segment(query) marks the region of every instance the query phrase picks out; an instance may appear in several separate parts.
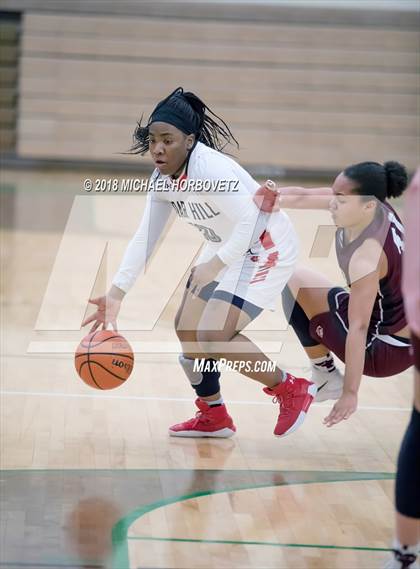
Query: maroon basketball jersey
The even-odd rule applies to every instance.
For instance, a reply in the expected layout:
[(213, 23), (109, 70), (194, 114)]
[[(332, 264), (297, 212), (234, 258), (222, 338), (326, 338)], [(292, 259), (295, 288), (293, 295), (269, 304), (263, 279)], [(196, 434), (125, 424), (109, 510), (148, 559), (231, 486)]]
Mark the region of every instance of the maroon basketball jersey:
[(362, 244), (367, 238), (374, 238), (379, 242), (387, 258), (388, 268), (387, 275), (379, 281), (379, 289), (374, 306), (369, 327), (369, 334), (394, 334), (406, 326), (407, 322), (405, 316), (401, 286), (402, 272), (402, 255), (404, 247), (403, 239), (404, 229), (400, 219), (392, 207), (387, 203), (378, 203), (375, 217), (369, 226), (352, 242), (346, 244), (344, 229), (340, 227), (336, 233), (336, 252), (339, 265), (345, 276), (348, 285), (351, 285), (349, 275), (349, 266), (352, 255)]

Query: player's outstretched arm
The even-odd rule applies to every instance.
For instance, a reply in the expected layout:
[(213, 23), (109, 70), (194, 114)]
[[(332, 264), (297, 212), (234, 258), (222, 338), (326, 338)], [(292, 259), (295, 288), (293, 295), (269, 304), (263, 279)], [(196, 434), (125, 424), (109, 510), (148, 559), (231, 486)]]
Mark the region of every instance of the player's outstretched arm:
[(352, 285), (349, 302), (348, 316), (349, 328), (345, 348), (345, 371), (343, 393), (340, 399), (336, 402), (328, 416), (324, 419), (324, 423), (329, 427), (349, 418), (357, 410), (357, 398), (364, 368), (366, 340), (370, 321), (379, 285), (379, 262), (381, 251), (380, 244), (373, 240), (366, 240), (364, 244), (354, 253), (350, 263), (349, 271)]
[(270, 180), (267, 180), (263, 186), (256, 192), (254, 201), (260, 209), (262, 204), (270, 204), (273, 200), (265, 200), (261, 192), (274, 192), (278, 195), (270, 209), (264, 208), (264, 211), (278, 211), (281, 209), (328, 209), (333, 193), (331, 187), (306, 188), (295, 186), (286, 186), (284, 187), (278, 186)]
[(159, 238), (166, 226), (172, 211), (170, 203), (159, 200), (150, 192), (147, 197), (146, 209), (143, 215), (138, 229), (128, 245), (118, 271), (114, 277), (111, 288), (106, 295), (89, 300), (89, 303), (97, 305), (97, 311), (82, 322), (82, 327), (93, 322), (91, 333), (101, 326), (105, 330), (110, 323), (117, 331), (117, 319), (123, 298), (134, 284), (138, 276), (144, 268), (154, 249)]
[(308, 188), (298, 187), (290, 186), (292, 187), (278, 187), (277, 191), (279, 195), (279, 202), (280, 208), (303, 209), (329, 209), (329, 205), (333, 194), (331, 187)]

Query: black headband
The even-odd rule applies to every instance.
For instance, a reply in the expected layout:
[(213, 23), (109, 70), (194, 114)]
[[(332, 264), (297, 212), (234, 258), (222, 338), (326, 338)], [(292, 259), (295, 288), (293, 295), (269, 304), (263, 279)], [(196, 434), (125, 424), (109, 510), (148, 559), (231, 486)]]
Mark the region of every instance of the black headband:
[(182, 101), (185, 105), (177, 104), (180, 97), (175, 96), (159, 105), (152, 114), (148, 122), (149, 127), (153, 122), (164, 122), (174, 126), (186, 134), (197, 134), (197, 120), (187, 102), (184, 98)]

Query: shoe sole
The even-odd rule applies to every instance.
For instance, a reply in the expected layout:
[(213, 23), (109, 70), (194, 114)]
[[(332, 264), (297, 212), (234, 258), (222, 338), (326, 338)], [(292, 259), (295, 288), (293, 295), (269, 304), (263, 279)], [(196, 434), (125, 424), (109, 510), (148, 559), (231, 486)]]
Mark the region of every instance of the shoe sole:
[(169, 435), (175, 437), (198, 438), (227, 438), (232, 437), (235, 433), (235, 431), (229, 428), (224, 428), (217, 431), (212, 432), (194, 431), (173, 431), (169, 429)]
[[(301, 411), (297, 419), (293, 425), (284, 433), (280, 435), (275, 434), (275, 437), (280, 438), (284, 437), (292, 433), (298, 429), (302, 424), (306, 418), (307, 412)], [(313, 396), (312, 397), (313, 399), (309, 405), (308, 410), (313, 401), (318, 389), (316, 385), (314, 384), (308, 388), (308, 394)]]

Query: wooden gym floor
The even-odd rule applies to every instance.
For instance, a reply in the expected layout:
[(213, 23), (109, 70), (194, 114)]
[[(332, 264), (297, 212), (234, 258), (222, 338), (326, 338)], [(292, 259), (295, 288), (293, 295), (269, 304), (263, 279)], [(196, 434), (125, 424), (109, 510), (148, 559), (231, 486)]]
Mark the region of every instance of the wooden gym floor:
[[(168, 425), (193, 415), (192, 392), (177, 362), (179, 347), (171, 324), (186, 281), (188, 265), (200, 245), (180, 222), (171, 227), (169, 257), (153, 275), (155, 287), (136, 286), (121, 313), (120, 329), (136, 350), (136, 365), (131, 379), (117, 391), (99, 392), (84, 385), (75, 375), (72, 353), (83, 335), (80, 326), (89, 293), (102, 293), (143, 208), (143, 197), (88, 194), (82, 191), (83, 174), (12, 172), (4, 172), (2, 184), (2, 323), (1, 436), (2, 440), (1, 507), (2, 514), (0, 566), (10, 568), (106, 567), (110, 569), (166, 569), (377, 568), (385, 561), (393, 529), (393, 480), (398, 449), (411, 407), (412, 369), (396, 377), (376, 380), (363, 378), (358, 413), (348, 421), (328, 430), (321, 423), (331, 404), (314, 404), (302, 429), (289, 437), (277, 440), (272, 434), (277, 410), (257, 384), (233, 372), (223, 375), (223, 392), (238, 429), (234, 439), (213, 441), (168, 438)], [(292, 332), (287, 330), (280, 305), (275, 313), (261, 315), (248, 332), (280, 364), (292, 372), (304, 374), (308, 363)], [(328, 214), (292, 213), (302, 244), (302, 261), (330, 275), (335, 284), (343, 282), (334, 263)], [(188, 251), (185, 267), (179, 249)]]

